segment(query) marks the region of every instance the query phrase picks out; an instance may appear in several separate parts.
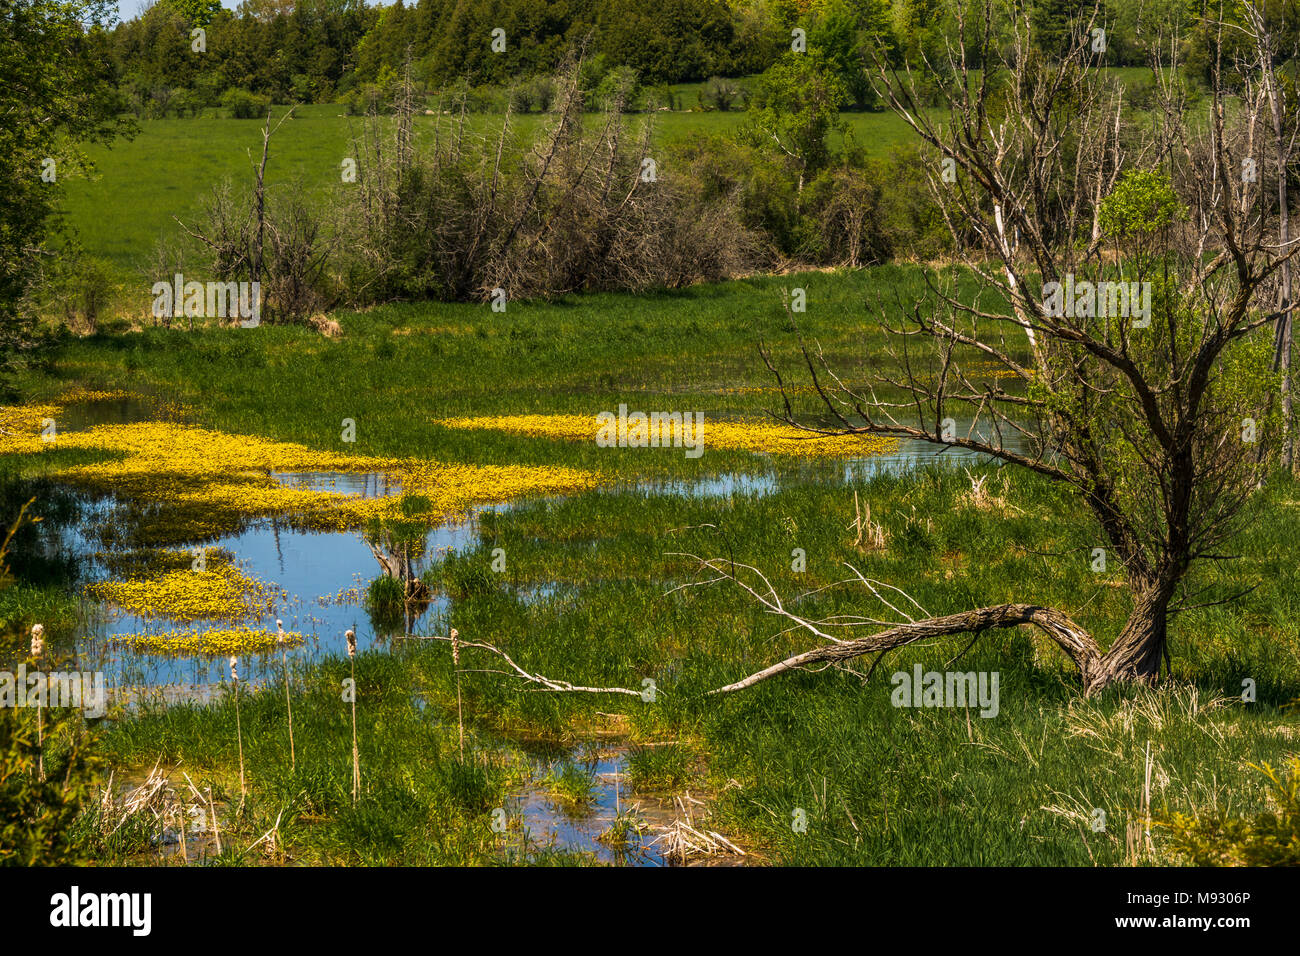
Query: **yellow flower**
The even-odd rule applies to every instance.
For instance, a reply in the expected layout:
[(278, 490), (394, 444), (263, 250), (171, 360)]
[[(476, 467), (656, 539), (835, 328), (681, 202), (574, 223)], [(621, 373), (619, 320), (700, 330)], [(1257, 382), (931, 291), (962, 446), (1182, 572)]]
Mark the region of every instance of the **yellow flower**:
[[(666, 423), (670, 428), (669, 436), (661, 434), (661, 444), (672, 438), (676, 442), (688, 437), (703, 440), (704, 447), (716, 447), (801, 457), (849, 457), (884, 453), (897, 447), (896, 439), (870, 435), (849, 435), (821, 436), (782, 424), (750, 421), (718, 421), (705, 419), (698, 427), (698, 435), (678, 422)], [(600, 426), (597, 416), (567, 415), (520, 415), (445, 419), (437, 423), (455, 429), (494, 429), (534, 437), (554, 438), (595, 442)]]
[(112, 604), (124, 611), (146, 618), (163, 617), (182, 622), (204, 619), (233, 621), (256, 619), (273, 607), (275, 595), (263, 584), (230, 565), (220, 565), (207, 571), (173, 570), (145, 578), (94, 583), (87, 587), (88, 592), (98, 599)]
[[(128, 647), (143, 653), (166, 655), (189, 655), (202, 654), (223, 656), (250, 653), (264, 653), (276, 650), (279, 634), (266, 629), (233, 628), (229, 629), (194, 629), (154, 634), (131, 634), (115, 635), (109, 639), (116, 645)], [(286, 632), (283, 641), (284, 646), (298, 646), (304, 642), (303, 635), (297, 632)]]

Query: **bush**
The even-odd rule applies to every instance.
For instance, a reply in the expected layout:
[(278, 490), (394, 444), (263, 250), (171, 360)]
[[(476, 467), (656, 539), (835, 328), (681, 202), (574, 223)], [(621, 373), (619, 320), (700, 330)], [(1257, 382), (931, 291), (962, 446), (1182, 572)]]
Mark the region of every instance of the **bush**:
[(1266, 763), (1256, 768), (1264, 775), (1268, 809), (1249, 817), (1230, 817), (1220, 809), (1201, 819), (1177, 813), (1159, 823), (1170, 831), (1174, 853), (1194, 866), (1300, 866), (1300, 757), (1289, 758), (1285, 771), (1279, 773)]
[(56, 317), (71, 331), (93, 334), (98, 330), (104, 313), (112, 304), (118, 293), (114, 267), (106, 260), (82, 254), (74, 248), (55, 258), (29, 290), (27, 302), (30, 308), (40, 315)]
[(625, 110), (629, 108), (639, 92), (638, 80), (636, 71), (628, 67), (617, 67), (608, 71), (590, 95), (589, 108), (598, 111)]
[(716, 76), (710, 78), (699, 91), (698, 98), (700, 106), (707, 111), (714, 110), (725, 112), (733, 108), (744, 109), (744, 90), (739, 84), (732, 80)]
[[(512, 298), (590, 290), (669, 288), (731, 277), (750, 270), (757, 242), (741, 220), (737, 182), (704, 181), (673, 163), (673, 175), (664, 175), (669, 156), (656, 157), (662, 168), (653, 178), (645, 176), (643, 145), (637, 137), (620, 135), (616, 125), (584, 122), (573, 69), (568, 72), (556, 100), (568, 106), (539, 139), (541, 148), (498, 155), (494, 135), (472, 143), (449, 137), (431, 149), (404, 156), (398, 149), (383, 149), (384, 168), (361, 176), (342, 219), (354, 231), (340, 243), (349, 257), (342, 267), (349, 289), (362, 290), (368, 299), (481, 299), (493, 288), (506, 288)], [(598, 93), (611, 108), (625, 107), (633, 73), (624, 69), (607, 73)]]
[(534, 110), (544, 113), (550, 112), (555, 98), (555, 84), (552, 78), (544, 76), (536, 76), (523, 81), (510, 90), (508, 96), (511, 111), (517, 113), (528, 113)]
[(239, 119), (250, 119), (264, 117), (270, 105), (270, 97), (259, 95), (240, 88), (230, 88), (225, 91), (221, 98), (221, 107), (227, 111), (230, 118)]

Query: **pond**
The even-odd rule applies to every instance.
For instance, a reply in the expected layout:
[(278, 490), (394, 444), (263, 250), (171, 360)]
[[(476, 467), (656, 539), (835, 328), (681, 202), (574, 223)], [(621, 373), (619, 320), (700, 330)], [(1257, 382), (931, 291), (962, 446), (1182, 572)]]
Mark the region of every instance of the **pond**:
[[(413, 621), (393, 631), (375, 628), (364, 604), (367, 586), (382, 570), (364, 536), (356, 531), (309, 531), (277, 517), (251, 519), (213, 539), (177, 543), (213, 556), (226, 554), (244, 576), (267, 584), (273, 599), (245, 624), (274, 632), (278, 618), (287, 632), (301, 634), (304, 642), (284, 651), (240, 654), (240, 676), (249, 686), (280, 681), (285, 663), (304, 664), (345, 653), (344, 630), (354, 629), (360, 648), (390, 648), (403, 632), (436, 633), (450, 602), (436, 593)], [(627, 817), (626, 754), (616, 749), (591, 750), (579, 746), (562, 758), (585, 767), (592, 781), (590, 803), (575, 811), (544, 785), (550, 764), (537, 763), (533, 782), (513, 794), (510, 809), (521, 837), (517, 852), (532, 853), (547, 847), (589, 854), (602, 863), (665, 866), (665, 849), (647, 836), (681, 819), (681, 810), (652, 799), (638, 798), (635, 817)], [(223, 692), (230, 673), (225, 654), (156, 655), (114, 642), (118, 635), (168, 633), (173, 623), (87, 601), (86, 625), (74, 636), (79, 668), (102, 670), (110, 697), (130, 708), (143, 699), (204, 702)], [(787, 487), (814, 484), (842, 485), (937, 464), (958, 467), (984, 463), (986, 456), (942, 445), (906, 440), (888, 454), (847, 459), (815, 460), (777, 467), (770, 456), (755, 454), (750, 469), (677, 480), (612, 483), (595, 494), (718, 498), (768, 495)], [(68, 498), (76, 503), (74, 520), (47, 525), (42, 544), (52, 556), (77, 560), (84, 584), (107, 579), (125, 547), (105, 531), (130, 518), (135, 505), (112, 494), (91, 495), (71, 488)], [(281, 487), (375, 499), (401, 494), (402, 484), (384, 472), (316, 471), (270, 471), (269, 477)], [(448, 553), (474, 550), (480, 543), (480, 522), (485, 513), (508, 512), (515, 504), (501, 501), (449, 515), (427, 531), (415, 573)], [(145, 401), (117, 400), (70, 405), (58, 423), (64, 434), (101, 425), (147, 420), (151, 410)], [(520, 601), (546, 601), (561, 587), (559, 581), (514, 588)], [(608, 839), (611, 829), (631, 818), (650, 828), (621, 842)], [(723, 853), (717, 862), (738, 862), (737, 856)]]
[[(308, 531), (276, 518), (263, 518), (213, 540), (185, 542), (183, 547), (228, 553), (245, 576), (274, 585), (278, 593), (273, 606), (246, 624), (274, 631), (279, 618), (287, 632), (303, 634), (304, 643), (287, 651), (289, 659), (311, 661), (345, 652), (344, 630), (354, 629), (360, 648), (385, 647), (401, 632), (376, 631), (365, 608), (365, 587), (381, 570), (363, 535), (354, 531)], [(718, 498), (767, 495), (783, 488), (813, 483), (839, 485), (908, 472), (927, 465), (970, 466), (987, 461), (987, 456), (954, 447), (905, 439), (890, 453), (842, 460), (815, 460), (777, 469), (770, 456), (755, 454), (752, 469), (686, 479), (613, 484), (598, 493)], [(76, 636), (76, 653), (83, 666), (102, 669), (111, 694), (134, 696), (149, 688), (160, 688), (168, 699), (206, 700), (229, 676), (228, 658), (215, 655), (170, 656), (140, 652), (113, 642), (114, 635), (165, 633), (171, 626), (164, 620), (91, 606), (85, 630)], [(132, 509), (131, 502), (73, 492), (80, 509), (77, 521), (62, 527), (51, 526), (45, 545), (79, 560), (87, 583), (109, 577), (103, 530)], [(269, 472), (280, 486), (374, 499), (401, 493), (401, 483), (380, 472)], [(450, 515), (426, 533), (422, 566), (451, 552), (472, 550), (478, 543), (481, 514), (511, 510), (510, 502), (473, 507), (467, 514)], [(60, 416), (60, 428), (65, 434), (98, 425), (146, 421), (152, 412), (145, 400), (117, 399), (70, 404)], [(240, 654), (241, 678), (252, 685), (280, 678), (282, 653)], [(447, 597), (436, 594), (410, 626), (427, 631), (448, 607)], [(555, 591), (554, 583), (515, 589), (522, 600), (544, 600)]]

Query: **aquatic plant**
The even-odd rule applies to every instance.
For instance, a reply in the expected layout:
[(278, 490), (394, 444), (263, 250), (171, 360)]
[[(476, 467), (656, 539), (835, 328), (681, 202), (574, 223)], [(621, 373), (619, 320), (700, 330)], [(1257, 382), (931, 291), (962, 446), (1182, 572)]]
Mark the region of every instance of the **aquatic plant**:
[(552, 765), (542, 782), (549, 795), (567, 811), (579, 814), (589, 812), (595, 801), (594, 783), (591, 775), (571, 759), (564, 759)]
[[(49, 475), (94, 492), (162, 505), (173, 524), (171, 539), (185, 541), (215, 536), (243, 519), (285, 514), (299, 525), (317, 530), (351, 530), (379, 519), (433, 522), (477, 504), (529, 495), (566, 493), (593, 487), (599, 482), (595, 474), (561, 466), (469, 465), (414, 458), (379, 458), (318, 451), (297, 444), (161, 421), (103, 425), (47, 438), (42, 433), (47, 420), (56, 421), (62, 407), (50, 404), (0, 406), (0, 455), (77, 451), (101, 453), (102, 461), (63, 464), (63, 459), (50, 461)], [(374, 498), (285, 486), (271, 477), (273, 472), (385, 473), (421, 506), (415, 513), (400, 494)]]
[(382, 574), (373, 579), (367, 589), (366, 606), (371, 616), (371, 620), (377, 631), (389, 631), (402, 625), (405, 606), (405, 599), (402, 583), (388, 574)]
[[(706, 420), (699, 427), (698, 432), (679, 423), (672, 423), (668, 434), (675, 439), (702, 440), (704, 448), (715, 447), (800, 457), (844, 457), (880, 454), (897, 448), (896, 439), (874, 436), (839, 435), (824, 437), (785, 425), (751, 421), (724, 421)], [(475, 430), (485, 429), (505, 431), (526, 436), (581, 441), (595, 441), (602, 426), (596, 416), (554, 414), (474, 417), (444, 419), (436, 423), (449, 428)]]
[(351, 673), (350, 693), (352, 730), (352, 797), (354, 805), (359, 800), (360, 783), (359, 752), (356, 723), (356, 700), (357, 692), (355, 674), (356, 639), (354, 630), (348, 629), (345, 633)]
[(86, 588), (89, 594), (122, 610), (146, 618), (162, 617), (184, 623), (200, 620), (213, 620), (237, 622), (257, 619), (273, 607), (276, 597), (283, 594), (248, 576), (232, 565), (220, 565), (205, 571), (183, 570), (168, 571), (148, 577), (121, 581), (113, 580), (93, 583)]
[(301, 645), (304, 641), (303, 635), (296, 632), (286, 632), (282, 635), (260, 628), (237, 627), (233, 628), (203, 628), (157, 633), (132, 633), (112, 635), (109, 639), (114, 645), (127, 646), (142, 653), (183, 656), (202, 655), (226, 656), (234, 653), (241, 654), (270, 652), (278, 646), (284, 648)]
[(237, 669), (238, 660), (237, 656), (231, 656), (229, 661), (231, 678), (234, 691), (234, 706), (235, 712), (239, 762), (241, 796), (240, 809), (242, 811), (247, 794), (242, 741), (242, 728), (240, 720), (239, 697), (239, 681)]

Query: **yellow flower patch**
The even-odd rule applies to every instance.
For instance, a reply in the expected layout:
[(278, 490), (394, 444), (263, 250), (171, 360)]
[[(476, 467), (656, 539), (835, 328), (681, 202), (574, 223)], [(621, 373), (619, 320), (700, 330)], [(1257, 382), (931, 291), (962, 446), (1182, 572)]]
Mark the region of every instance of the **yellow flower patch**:
[(112, 636), (112, 643), (146, 653), (157, 654), (192, 655), (199, 654), (226, 655), (270, 652), (281, 647), (296, 647), (304, 642), (303, 635), (297, 632), (286, 632), (282, 643), (277, 633), (265, 629), (243, 628), (227, 629), (195, 629), (155, 634), (129, 634)]
[(324, 531), (359, 528), (371, 520), (395, 516), (399, 495), (376, 498), (284, 486), (271, 477), (270, 472), (385, 472), (399, 486), (430, 500), (429, 521), (473, 505), (525, 495), (568, 493), (596, 486), (595, 474), (562, 467), (456, 465), (423, 459), (370, 457), (312, 450), (303, 445), (167, 422), (103, 425), (59, 436), (55, 443), (40, 440), (41, 421), (56, 416), (61, 406), (35, 405), (0, 408), (0, 454), (72, 449), (102, 452), (106, 460), (54, 469), (52, 476), (95, 491), (172, 506), (165, 535), (172, 540), (196, 540), (217, 534), (242, 518), (287, 515), (300, 524)]
[(131, 400), (139, 397), (132, 393), (120, 390), (98, 390), (75, 387), (59, 396), (58, 402), (62, 405), (80, 403)]
[(61, 406), (49, 404), (34, 404), (22, 406), (0, 406), (0, 453), (17, 454), (39, 452), (53, 445), (41, 436), (46, 419), (54, 420)]
[(146, 618), (163, 617), (182, 622), (189, 622), (202, 619), (234, 621), (255, 619), (272, 610), (276, 596), (284, 592), (276, 592), (229, 564), (205, 571), (174, 570), (150, 577), (118, 581), (97, 582), (86, 587), (89, 594), (124, 611)]
[[(699, 430), (705, 448), (716, 447), (801, 457), (844, 457), (880, 454), (897, 448), (897, 441), (892, 438), (868, 435), (819, 436), (777, 423), (758, 422), (711, 421), (706, 418)], [(522, 415), (447, 419), (437, 422), (446, 427), (460, 429), (493, 429), (533, 437), (595, 442), (601, 425), (596, 416), (566, 415)], [(671, 436), (678, 439), (677, 430), (686, 427), (674, 422)], [(694, 427), (685, 429), (685, 437), (691, 436)]]

